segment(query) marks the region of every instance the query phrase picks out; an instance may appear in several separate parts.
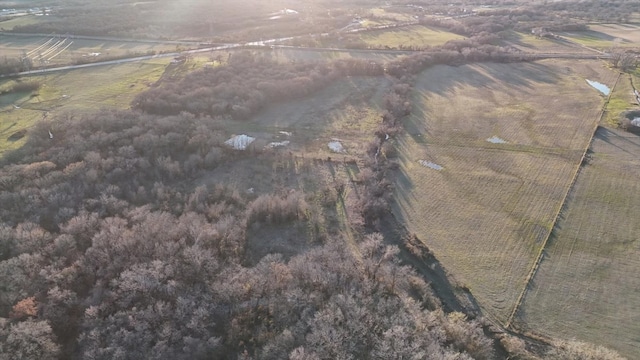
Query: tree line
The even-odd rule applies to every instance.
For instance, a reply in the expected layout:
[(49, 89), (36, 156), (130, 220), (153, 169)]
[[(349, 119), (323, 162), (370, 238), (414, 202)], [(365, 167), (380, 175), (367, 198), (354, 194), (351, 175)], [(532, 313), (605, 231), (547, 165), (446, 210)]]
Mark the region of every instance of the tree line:
[(225, 116), (241, 120), (249, 117), (269, 103), (303, 97), (325, 87), (336, 79), (346, 76), (382, 75), (384, 71), (381, 63), (354, 59), (336, 61), (329, 63), (279, 63), (254, 54), (248, 51), (231, 53), (227, 66), (199, 69), (178, 80), (162, 80), (159, 85), (140, 94), (134, 100), (132, 106), (147, 113), (162, 115), (177, 114), (184, 111), (199, 116)]

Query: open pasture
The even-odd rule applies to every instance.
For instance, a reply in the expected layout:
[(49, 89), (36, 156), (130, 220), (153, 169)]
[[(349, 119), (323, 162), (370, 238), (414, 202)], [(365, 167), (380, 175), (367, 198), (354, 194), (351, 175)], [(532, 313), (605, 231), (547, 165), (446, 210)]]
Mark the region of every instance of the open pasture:
[(64, 65), (84, 61), (84, 62), (105, 60), (111, 58), (139, 54), (176, 51), (176, 44), (168, 44), (98, 40), (91, 40), (60, 36), (50, 37), (0, 35), (0, 53), (10, 58), (18, 58), (26, 55), (36, 67), (43, 65)]
[(405, 48), (413, 47), (418, 48), (440, 45), (452, 40), (464, 39), (464, 37), (447, 31), (421, 25), (408, 26), (381, 30), (376, 30), (347, 35), (344, 40), (348, 41), (351, 39), (359, 40), (372, 47)]
[(511, 30), (505, 32), (504, 37), (502, 41), (503, 45), (512, 46), (518, 49), (526, 52), (543, 53), (567, 52), (576, 53), (592, 53), (592, 51), (579, 45), (563, 39), (553, 39), (545, 37), (538, 37), (529, 33), (518, 32)]
[(637, 275), (640, 271), (640, 223), (635, 219), (640, 212), (640, 158), (640, 137), (623, 131), (599, 128), (591, 147), (590, 160), (580, 173), (552, 237), (545, 251), (545, 255), (519, 314), (518, 323), (523, 328), (554, 337), (575, 337), (580, 340), (601, 344), (614, 349), (631, 359), (640, 354), (640, 297), (640, 280)]
[(463, 285), (468, 287), (489, 316), (505, 323), (525, 283), (526, 278), (551, 227), (599, 117), (604, 98), (584, 80), (593, 79), (611, 85), (616, 76), (600, 62), (555, 61), (514, 64), (481, 64), (458, 67), (436, 66), (419, 74), (415, 90), (413, 115), (404, 123), (408, 133), (399, 140), (400, 166), (396, 179), (394, 214), (434, 252), (441, 262)]

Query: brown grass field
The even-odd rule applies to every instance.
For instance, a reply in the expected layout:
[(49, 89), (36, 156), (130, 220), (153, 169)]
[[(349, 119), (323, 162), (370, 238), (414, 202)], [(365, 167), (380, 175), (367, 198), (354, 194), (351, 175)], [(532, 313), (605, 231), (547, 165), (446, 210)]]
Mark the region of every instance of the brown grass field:
[(640, 212), (640, 159), (640, 136), (624, 132), (600, 127), (592, 143), (590, 160), (580, 173), (552, 237), (545, 251), (545, 255), (518, 317), (518, 325), (526, 329), (556, 337), (572, 337), (610, 347), (631, 359), (636, 358), (640, 351), (640, 296), (640, 279), (637, 275), (640, 271), (640, 223), (635, 219)]
[(541, 53), (559, 53), (563, 52), (580, 53), (592, 53), (594, 52), (580, 45), (559, 39), (541, 38), (528, 33), (518, 32), (512, 30), (507, 32), (503, 41), (503, 45), (513, 46), (518, 49), (526, 52)]
[[(586, 83), (585, 78), (611, 85), (617, 76), (601, 62), (555, 60), (517, 64), (481, 64), (459, 67), (437, 66), (424, 71), (418, 78), (415, 91), (413, 116), (406, 122), (407, 133), (399, 142), (401, 168), (397, 175), (394, 212), (431, 250), (460, 283), (469, 288), (489, 316), (504, 323), (512, 310), (545, 238), (549, 234), (554, 219), (598, 120), (604, 97)], [(444, 167), (440, 171), (422, 166), (418, 160), (425, 160)], [(486, 140), (494, 136), (504, 140), (506, 144), (492, 144)]]
[[(362, 156), (366, 150), (366, 145), (380, 123), (383, 111), (381, 105), (383, 96), (392, 83), (384, 77), (347, 77), (305, 98), (271, 105), (246, 122), (232, 121), (224, 126), (232, 133), (245, 133), (269, 141), (280, 141), (286, 139), (279, 135), (279, 131), (291, 132), (289, 150), (302, 153), (309, 157), (324, 158), (331, 156), (339, 160), (346, 156)], [(346, 150), (346, 154), (336, 154), (331, 152), (327, 145), (333, 139), (339, 139)]]
[(640, 26), (636, 24), (591, 24), (588, 31), (566, 32), (560, 34), (580, 44), (591, 47), (601, 49), (606, 49), (614, 47), (631, 48), (640, 48)]

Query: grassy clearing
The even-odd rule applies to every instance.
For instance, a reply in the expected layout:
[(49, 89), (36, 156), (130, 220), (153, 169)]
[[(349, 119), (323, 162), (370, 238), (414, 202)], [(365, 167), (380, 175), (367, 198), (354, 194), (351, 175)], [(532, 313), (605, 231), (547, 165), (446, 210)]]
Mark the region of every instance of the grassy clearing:
[[(81, 69), (22, 78), (31, 81), (37, 81), (43, 84), (36, 97), (29, 94), (8, 94), (0, 96), (0, 153), (21, 146), (26, 138), (19, 141), (9, 141), (8, 137), (16, 131), (28, 128), (41, 118), (45, 112), (51, 116), (68, 110), (81, 111), (93, 111), (103, 107), (120, 108), (128, 108), (135, 95), (146, 89), (163, 75), (169, 59), (157, 59), (152, 61)], [(12, 80), (4, 80), (0, 85), (1, 86)], [(13, 106), (20, 106), (19, 110)]]
[[(78, 39), (68, 39), (56, 47), (56, 43), (65, 39), (59, 38), (32, 36), (21, 36), (1, 35), (0, 40), (0, 52), (4, 56), (16, 58), (27, 54), (32, 60), (36, 67), (44, 62), (50, 65), (56, 65), (71, 64), (81, 60), (99, 60), (103, 58), (118, 57), (135, 54), (146, 54), (152, 52), (176, 51), (176, 44), (160, 44), (129, 42), (124, 42)], [(92, 56), (98, 53), (101, 55)]]
[(13, 29), (14, 27), (19, 26), (30, 25), (40, 23), (44, 20), (43, 16), (27, 15), (25, 16), (17, 16), (4, 21), (0, 21), (0, 31), (8, 31)]
[(637, 180), (640, 175), (640, 137), (616, 130), (601, 128), (594, 139), (590, 163), (582, 169), (565, 210), (546, 251), (545, 257), (534, 280), (534, 287), (528, 292), (519, 319), (522, 327), (556, 337), (572, 337), (610, 347), (631, 358), (635, 358), (640, 351), (640, 314), (637, 310), (640, 306), (640, 299), (637, 295), (640, 288), (640, 280), (636, 275), (640, 270), (639, 256), (640, 250), (640, 225), (633, 217), (640, 212), (640, 185)]
[(377, 19), (391, 20), (400, 22), (403, 21), (410, 21), (414, 20), (412, 14), (402, 11), (403, 12), (393, 10), (399, 10), (392, 7), (386, 8), (373, 8), (368, 10), (368, 13), (364, 16), (371, 16)]
[[(340, 161), (327, 161), (293, 155), (283, 149), (274, 151), (242, 158), (237, 161), (224, 163), (217, 169), (203, 176), (199, 184), (211, 185), (224, 184), (242, 193), (250, 194), (257, 197), (263, 194), (285, 194), (294, 190), (302, 193), (308, 206), (305, 222), (294, 225), (274, 225), (266, 223), (252, 225), (247, 234), (247, 256), (249, 263), (254, 264), (265, 255), (271, 253), (282, 253), (286, 258), (300, 253), (322, 241), (329, 239), (344, 239), (349, 246), (354, 244), (358, 235), (351, 227), (363, 222), (358, 220), (359, 215), (355, 210), (357, 192), (353, 183), (349, 181), (358, 171), (357, 165), (344, 163)], [(335, 183), (342, 183), (346, 185), (343, 197), (338, 196)]]
[(391, 82), (383, 77), (349, 77), (333, 84), (307, 98), (272, 105), (246, 122), (233, 121), (225, 125), (230, 133), (244, 133), (271, 141), (280, 141), (285, 139), (278, 135), (280, 131), (292, 132), (290, 149), (294, 151), (299, 150), (312, 157), (324, 158), (337, 155), (329, 151), (327, 144), (332, 138), (340, 138), (349, 156), (364, 153), (367, 142), (371, 140), (371, 136), (381, 121), (382, 111), (382, 99)]
[(621, 118), (621, 114), (627, 110), (638, 108), (633, 91), (633, 88), (631, 82), (632, 75), (628, 74), (622, 74), (618, 83), (612, 93), (608, 104), (607, 105), (605, 114), (602, 121), (602, 125), (614, 128), (618, 127)]
[(531, 34), (510, 30), (507, 32), (503, 41), (505, 45), (513, 46), (523, 51), (530, 52), (540, 52), (544, 53), (551, 52), (588, 52), (588, 50), (584, 48), (563, 40), (537, 37)]
[[(604, 98), (584, 81), (586, 77), (611, 85), (616, 76), (599, 62), (565, 62), (556, 60), (519, 64), (483, 64), (460, 67), (436, 66), (419, 75), (415, 91), (413, 116), (406, 121), (407, 135), (400, 140), (401, 167), (396, 179), (395, 214), (432, 249), (439, 260), (460, 282), (468, 287), (489, 315), (501, 321), (505, 321), (513, 307), (545, 237), (549, 233), (553, 220), (589, 139)], [(426, 160), (444, 167), (439, 171), (420, 165), (417, 160)], [(492, 144), (485, 140), (495, 135), (507, 144)]]
[(373, 47), (387, 47), (391, 48), (414, 47), (420, 48), (444, 44), (448, 41), (453, 40), (464, 39), (463, 36), (442, 30), (420, 25), (414, 25), (405, 27), (360, 33), (348, 36), (347, 39), (352, 36)]

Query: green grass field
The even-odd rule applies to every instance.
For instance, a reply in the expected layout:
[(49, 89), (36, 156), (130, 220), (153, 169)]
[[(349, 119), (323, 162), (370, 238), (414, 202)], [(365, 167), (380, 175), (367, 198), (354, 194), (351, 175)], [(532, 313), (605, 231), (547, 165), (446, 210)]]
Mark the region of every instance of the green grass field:
[(372, 47), (387, 47), (391, 48), (414, 47), (420, 48), (444, 44), (448, 41), (462, 39), (465, 37), (450, 32), (420, 25), (415, 25), (392, 29), (388, 29), (375, 31), (365, 32), (354, 35), (348, 35), (347, 39), (353, 37), (362, 41)]
[(25, 16), (21, 16), (13, 17), (4, 21), (0, 21), (0, 31), (8, 31), (13, 29), (14, 27), (19, 26), (29, 25), (36, 24), (40, 22), (45, 18), (43, 16), (27, 15)]
[[(430, 248), (445, 267), (464, 285), (468, 287), (490, 317), (505, 322), (524, 286), (526, 278), (547, 235), (595, 126), (604, 98), (586, 83), (587, 78), (611, 85), (616, 75), (599, 62), (572, 62), (555, 60), (520, 64), (483, 64), (459, 67), (437, 66), (424, 71), (418, 78), (415, 91), (413, 116), (406, 122), (407, 135), (399, 140), (401, 167), (396, 178), (394, 214)], [(421, 164), (421, 160), (442, 166), (442, 170), (435, 170)], [(486, 140), (493, 137), (505, 140), (505, 144), (493, 144)]]
[[(17, 148), (24, 143), (26, 137), (18, 141), (9, 141), (8, 137), (17, 131), (28, 128), (43, 117), (44, 112), (51, 116), (71, 110), (76, 111), (93, 111), (103, 107), (120, 108), (128, 108), (135, 95), (146, 89), (164, 74), (168, 59), (157, 59), (152, 61), (89, 68), (59, 72), (43, 75), (24, 77), (23, 80), (40, 82), (42, 86), (35, 94), (6, 94), (0, 96), (0, 154), (5, 151)], [(2, 80), (0, 84), (1, 89), (13, 80)]]
[(634, 220), (640, 212), (640, 159), (640, 137), (622, 131), (600, 128), (591, 147), (591, 160), (581, 171), (564, 212), (545, 253), (543, 260), (517, 320), (519, 326), (545, 335), (564, 338), (571, 337), (611, 347), (632, 360), (640, 353), (640, 311), (640, 299), (638, 295), (640, 280), (637, 275), (640, 270), (640, 239), (640, 222)]

